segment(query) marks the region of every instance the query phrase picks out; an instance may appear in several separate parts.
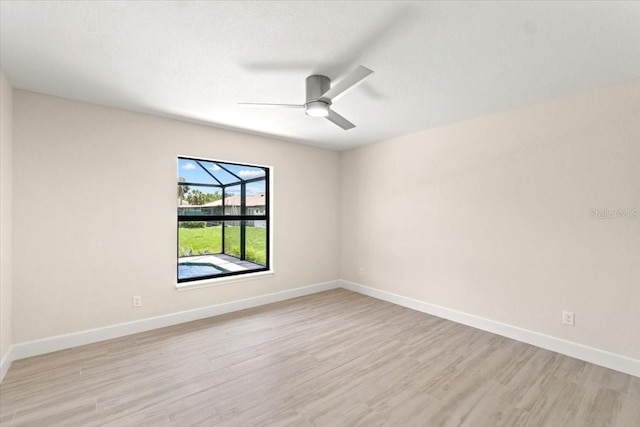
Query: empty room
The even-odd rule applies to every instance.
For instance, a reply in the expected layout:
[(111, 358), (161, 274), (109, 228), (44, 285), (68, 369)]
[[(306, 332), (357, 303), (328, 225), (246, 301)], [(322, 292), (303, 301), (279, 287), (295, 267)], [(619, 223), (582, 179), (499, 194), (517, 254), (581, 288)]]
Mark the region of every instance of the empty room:
[(271, 1), (1, 1), (0, 6), (0, 426), (196, 426), (597, 426), (640, 427), (640, 1), (565, 2)]

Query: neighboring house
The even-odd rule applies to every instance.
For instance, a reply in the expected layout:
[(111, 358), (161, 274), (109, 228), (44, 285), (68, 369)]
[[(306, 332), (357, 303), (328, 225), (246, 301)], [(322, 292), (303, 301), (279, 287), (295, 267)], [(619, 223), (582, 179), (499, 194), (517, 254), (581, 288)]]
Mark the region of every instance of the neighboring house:
[[(189, 205), (185, 200), (181, 204), (178, 208), (182, 215), (222, 215), (222, 199), (202, 205)], [(262, 215), (266, 213), (265, 206), (265, 192), (246, 196), (246, 214), (251, 215)], [(241, 199), (240, 195), (235, 195), (224, 198), (224, 215), (239, 215), (241, 207)], [(266, 226), (265, 221), (250, 221), (245, 224), (249, 226), (262, 227)]]
[[(246, 196), (246, 214), (253, 215), (260, 215), (265, 213), (265, 192)], [(224, 201), (225, 209), (224, 214), (229, 215), (240, 214), (241, 200), (240, 194), (227, 197)], [(222, 200), (219, 200), (203, 205), (203, 207), (209, 207), (218, 208), (217, 213), (219, 213), (222, 206)]]

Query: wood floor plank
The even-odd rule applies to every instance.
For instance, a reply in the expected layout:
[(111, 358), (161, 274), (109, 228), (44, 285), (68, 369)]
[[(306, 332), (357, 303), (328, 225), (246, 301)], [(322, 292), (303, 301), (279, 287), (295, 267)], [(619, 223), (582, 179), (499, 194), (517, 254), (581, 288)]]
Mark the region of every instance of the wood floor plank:
[(634, 427), (640, 426), (640, 378), (636, 377), (631, 377), (626, 401), (625, 402), (625, 407), (621, 414), (618, 425), (625, 427)]
[(585, 395), (583, 399), (576, 418), (578, 425), (605, 426), (615, 426), (621, 417), (621, 412), (626, 396), (619, 392), (608, 388), (587, 384)]
[(597, 426), (640, 427), (640, 379), (512, 340), (340, 289), (53, 353), (14, 362), (0, 387), (0, 426), (152, 426), (156, 427), (268, 426), (492, 426)]

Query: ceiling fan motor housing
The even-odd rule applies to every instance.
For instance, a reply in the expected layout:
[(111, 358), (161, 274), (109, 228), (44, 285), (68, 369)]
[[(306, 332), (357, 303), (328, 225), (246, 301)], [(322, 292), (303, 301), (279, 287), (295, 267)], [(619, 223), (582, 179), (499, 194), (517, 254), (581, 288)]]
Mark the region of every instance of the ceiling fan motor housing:
[(327, 76), (321, 75), (311, 75), (306, 78), (306, 103), (313, 101), (319, 100), (330, 88), (330, 80)]
[(305, 106), (306, 114), (313, 117), (326, 117), (329, 113), (329, 105), (332, 103), (327, 99), (323, 99), (322, 95), (330, 89), (330, 80), (327, 76), (321, 75), (311, 75), (306, 78), (306, 99)]

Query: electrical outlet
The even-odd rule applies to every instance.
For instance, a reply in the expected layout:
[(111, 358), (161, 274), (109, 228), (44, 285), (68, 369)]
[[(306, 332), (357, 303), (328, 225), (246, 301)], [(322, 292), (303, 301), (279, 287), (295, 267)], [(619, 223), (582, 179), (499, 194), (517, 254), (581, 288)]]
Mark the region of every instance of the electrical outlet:
[(362, 267), (360, 267), (358, 271), (358, 275), (360, 276), (364, 276), (364, 268)]
[(564, 311), (563, 312), (563, 317), (562, 321), (564, 325), (573, 326), (575, 325), (575, 316), (574, 312)]
[(132, 305), (134, 308), (141, 307), (142, 305), (142, 303), (141, 296), (137, 295), (136, 296), (132, 296)]

